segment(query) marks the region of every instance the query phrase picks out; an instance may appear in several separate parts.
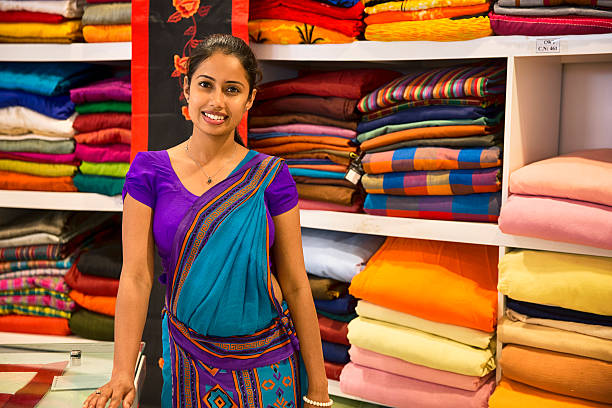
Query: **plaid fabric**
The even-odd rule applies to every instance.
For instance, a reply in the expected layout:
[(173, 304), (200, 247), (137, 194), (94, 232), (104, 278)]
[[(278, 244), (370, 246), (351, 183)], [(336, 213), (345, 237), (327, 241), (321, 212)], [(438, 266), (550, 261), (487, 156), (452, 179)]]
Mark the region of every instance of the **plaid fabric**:
[(65, 311), (72, 311), (75, 307), (75, 303), (67, 294), (50, 290), (43, 288), (28, 288), (30, 289), (16, 290), (12, 290), (0, 292), (0, 305), (10, 304), (19, 305), (44, 306)]
[(497, 146), (486, 148), (472, 148), (456, 149), (437, 147), (414, 147), (402, 148), (397, 150), (366, 154), (362, 162), (365, 172), (369, 174), (376, 174), (396, 172), (404, 172), (418, 170), (426, 171), (437, 170), (472, 169), (497, 167), (501, 166), (501, 149)]
[(38, 287), (64, 293), (68, 293), (71, 290), (65, 282), (63, 277), (20, 277), (22, 278), (0, 279), (0, 291), (14, 290), (19, 289), (35, 288)]
[(35, 269), (48, 268), (52, 268), (69, 269), (72, 265), (74, 258), (72, 257), (68, 257), (61, 260), (40, 260), (18, 261), (0, 262), (0, 273), (6, 272), (26, 270)]
[(444, 196), (398, 196), (375, 194), (368, 194), (364, 203), (364, 211), (369, 214), (375, 215), (401, 217), (444, 220), (491, 222), (497, 222), (501, 201), (501, 193), (479, 193), (479, 194)]
[(71, 318), (71, 312), (55, 309), (51, 307), (43, 306), (24, 305), (12, 304), (5, 304), (0, 306), (0, 315), (14, 314), (25, 315), (45, 316), (52, 317)]
[(499, 167), (484, 169), (427, 171), (420, 171), (364, 175), (361, 182), (367, 193), (411, 196), (418, 195), (463, 195), (476, 193), (495, 192), (501, 190), (501, 171)]
[(492, 94), (504, 93), (506, 72), (505, 62), (492, 65), (488, 64), (467, 65), (456, 67), (444, 68), (408, 74), (395, 80), (363, 97), (356, 106), (362, 112), (371, 112), (405, 101), (448, 98), (483, 97)]
[(46, 268), (44, 269), (34, 269), (0, 273), (0, 279), (18, 278), (27, 277), (54, 276), (58, 277), (61, 276), (61, 277), (65, 276), (69, 269)]

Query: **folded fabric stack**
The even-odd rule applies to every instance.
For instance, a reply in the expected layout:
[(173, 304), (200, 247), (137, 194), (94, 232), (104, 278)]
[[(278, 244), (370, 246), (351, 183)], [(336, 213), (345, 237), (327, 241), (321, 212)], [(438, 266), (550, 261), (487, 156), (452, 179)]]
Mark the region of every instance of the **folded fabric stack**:
[(75, 148), (73, 123), (76, 119), (75, 107), (69, 96), (70, 89), (97, 78), (108, 75), (105, 70), (94, 65), (83, 63), (37, 63), (3, 62), (0, 66), (0, 189), (52, 191), (76, 191), (72, 177), (76, 172), (79, 161), (75, 154)]
[(302, 228), (302, 240), (306, 270), (309, 274), (309, 280), (318, 315), (327, 378), (334, 380), (339, 380), (341, 371), (349, 360), (348, 323), (356, 317), (355, 311), (356, 299), (348, 294), (348, 285), (351, 280), (365, 265), (369, 259), (384, 242), (384, 237), (371, 235), (355, 234), (336, 231), (319, 230)]
[(593, 149), (566, 154), (530, 164), (513, 172), (510, 177), (509, 189), (512, 194), (502, 208), (499, 220), (499, 228), (505, 233), (592, 246), (612, 250), (612, 149)]
[(74, 312), (69, 321), (69, 326), (72, 332), (82, 337), (98, 340), (112, 341), (114, 337), (114, 320), (116, 300), (122, 263), (122, 255), (121, 238), (116, 236), (95, 244), (82, 253), (65, 277), (67, 283), (71, 289), (69, 295), (81, 309)]
[(107, 79), (93, 83), (84, 87), (72, 89), (70, 95), (72, 102), (76, 105), (75, 109), (79, 114), (73, 125), (74, 129), (79, 132), (75, 137), (76, 143), (75, 151), (77, 159), (83, 160), (79, 168), (80, 173), (74, 176), (74, 183), (78, 191), (99, 193), (111, 196), (121, 194), (125, 180), (125, 176), (129, 167), (131, 136), (131, 97), (132, 93), (130, 75)]
[(249, 37), (251, 41), (261, 43), (286, 44), (306, 44), (349, 43), (355, 41), (363, 32), (364, 25), (362, 17), (364, 7), (360, 0), (252, 0), (249, 5)]
[(365, 39), (373, 41), (456, 41), (469, 40), (493, 35), (488, 15), (490, 5), (488, 0), (363, 0), (366, 6), (365, 11), (368, 15), (365, 19), (366, 26), (365, 33)]
[(496, 0), (493, 10), (489, 15), (492, 29), (498, 35), (518, 35), (539, 36), (562, 35), (599, 34), (612, 32), (612, 2), (608, 0)]
[(28, 211), (3, 222), (0, 229), (0, 331), (63, 335), (70, 334), (68, 322), (75, 307), (75, 301), (69, 294), (70, 290), (66, 277), (80, 251), (90, 242), (105, 234), (110, 227), (109, 221), (112, 216), (108, 214), (81, 212), (53, 211)]
[(399, 75), (397, 72), (379, 69), (356, 69), (352, 70), (308, 73), (293, 79), (277, 81), (262, 85), (257, 94), (257, 104), (253, 109), (255, 117), (251, 119), (248, 137), (250, 147), (260, 152), (285, 158), (296, 183), (300, 200), (300, 208), (336, 211), (357, 212), (361, 210), (362, 198), (357, 186), (344, 179), (349, 162), (357, 150), (354, 140), (356, 133), (354, 129), (354, 107), (359, 98)]
[(495, 334), (497, 299), (497, 247), (389, 237), (368, 263), (364, 270), (353, 278), (348, 292), (360, 299), (356, 310), (359, 317), (349, 323), (348, 334), (351, 361), (341, 372), (340, 385), (342, 392), (394, 407), (487, 407), (487, 401), (495, 385), (493, 374), (495, 367)]
[(364, 153), (363, 166), (365, 173), (362, 183), (367, 194), (364, 206), (365, 212), (376, 215), (451, 220), (496, 222), (499, 213), (501, 181), (501, 145), (503, 122), (503, 94), (505, 87), (505, 64), (474, 64), (411, 73), (395, 80), (363, 97), (356, 107), (365, 114), (357, 129), (360, 148)]
[(0, 42), (21, 43), (70, 43), (82, 40), (81, 22), (80, 18), (83, 14), (84, 0), (2, 0), (0, 4)]
[(499, 291), (507, 296), (507, 307), (505, 315), (498, 328), (498, 335), (505, 346), (501, 352), (502, 381), (490, 400), (491, 408), (522, 407), (612, 407), (612, 306), (612, 258), (529, 250), (515, 250), (505, 255), (500, 261)]
[(84, 40), (89, 43), (98, 42), (131, 42), (131, 0), (87, 0), (87, 4), (82, 19)]

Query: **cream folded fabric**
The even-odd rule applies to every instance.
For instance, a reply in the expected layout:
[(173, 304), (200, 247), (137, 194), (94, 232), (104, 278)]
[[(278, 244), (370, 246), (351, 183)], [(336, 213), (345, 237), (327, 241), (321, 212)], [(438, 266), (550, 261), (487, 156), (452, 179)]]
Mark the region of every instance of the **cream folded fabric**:
[(421, 331), (362, 317), (358, 317), (349, 323), (348, 339), (350, 344), (369, 350), (416, 364), (432, 368), (470, 376), (484, 376), (495, 368), (495, 362), (492, 341), (490, 349), (481, 349)]
[(83, 16), (83, 11), (86, 0), (31, 0), (27, 1), (19, 0), (2, 0), (0, 3), (0, 11), (25, 11), (58, 14), (68, 18), (75, 18)]
[(521, 322), (514, 322), (504, 317), (498, 327), (498, 336), (502, 342), (527, 346), (581, 356), (589, 357), (605, 361), (612, 362), (612, 341), (600, 338), (554, 328), (529, 324)]
[(498, 288), (500, 292), (516, 300), (561, 307), (591, 313), (603, 315), (612, 315), (612, 258), (542, 251), (526, 250), (517, 250), (504, 255), (499, 262), (499, 273)]
[(356, 310), (357, 314), (364, 317), (422, 331), (453, 340), (468, 345), (484, 349), (488, 347), (495, 333), (490, 333), (465, 327), (435, 322), (417, 317), (412, 315), (383, 307), (366, 301), (360, 300), (357, 305)]
[(512, 321), (517, 321), (529, 324), (537, 325), (555, 328), (601, 338), (605, 339), (612, 340), (612, 327), (598, 325), (546, 319), (531, 317), (517, 312), (511, 309), (507, 309), (506, 314), (507, 318)]
[(13, 106), (0, 109), (0, 133), (7, 134), (21, 135), (31, 132), (48, 136), (71, 137), (76, 133), (72, 126), (78, 114), (75, 113), (67, 119), (62, 120), (49, 117), (27, 108), (19, 106)]

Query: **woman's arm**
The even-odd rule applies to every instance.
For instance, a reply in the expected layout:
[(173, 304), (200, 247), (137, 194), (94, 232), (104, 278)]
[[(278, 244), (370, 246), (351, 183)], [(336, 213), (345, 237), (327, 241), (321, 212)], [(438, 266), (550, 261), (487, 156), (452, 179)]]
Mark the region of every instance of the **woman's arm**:
[(300, 343), (301, 352), (307, 372), (309, 384), (307, 396), (312, 400), (325, 403), (329, 400), (327, 379), (325, 372), (319, 326), (310, 287), (305, 270), (302, 247), (299, 211), (297, 207), (273, 218), (275, 226), (275, 237), (272, 251), (280, 285), (294, 322)]
[(118, 408), (123, 399), (123, 408), (131, 408), (135, 395), (134, 382), (135, 366), (147, 313), (148, 303), (154, 275), (153, 257), (154, 251), (154, 244), (152, 230), (152, 209), (132, 198), (128, 194), (124, 201), (122, 231), (123, 253), (123, 262), (116, 304), (114, 357), (111, 380), (100, 389), (100, 394), (91, 394), (84, 403), (84, 407), (104, 408), (110, 399), (109, 408)]

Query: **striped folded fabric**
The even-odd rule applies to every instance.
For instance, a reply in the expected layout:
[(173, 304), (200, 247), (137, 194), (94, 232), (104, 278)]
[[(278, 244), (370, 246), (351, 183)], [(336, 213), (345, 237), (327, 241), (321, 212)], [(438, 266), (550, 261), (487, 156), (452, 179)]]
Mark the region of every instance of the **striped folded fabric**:
[(0, 293), (0, 305), (20, 305), (43, 306), (65, 311), (71, 311), (75, 308), (75, 303), (67, 294), (43, 288), (29, 288), (29, 289), (1, 291)]
[(402, 172), (378, 174), (367, 174), (363, 176), (362, 183), (367, 193), (372, 194), (407, 195), (407, 196), (420, 195), (463, 195), (476, 193), (495, 192), (501, 190), (501, 170), (498, 166), (493, 168), (481, 169)]
[(0, 305), (0, 315), (4, 315), (15, 314), (22, 315), (45, 316), (49, 317), (70, 318), (72, 312), (57, 309), (50, 307), (45, 306), (29, 305), (9, 304)]
[(501, 193), (480, 193), (476, 194), (447, 196), (398, 196), (379, 194), (367, 194), (364, 204), (364, 211), (369, 214), (376, 215), (428, 219), (464, 221), (497, 222), (501, 203)]

